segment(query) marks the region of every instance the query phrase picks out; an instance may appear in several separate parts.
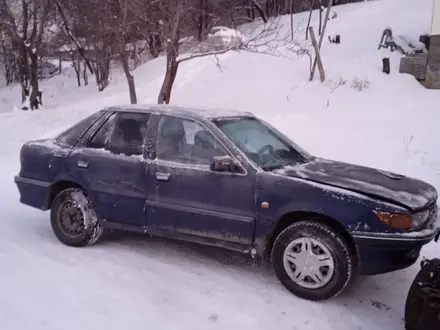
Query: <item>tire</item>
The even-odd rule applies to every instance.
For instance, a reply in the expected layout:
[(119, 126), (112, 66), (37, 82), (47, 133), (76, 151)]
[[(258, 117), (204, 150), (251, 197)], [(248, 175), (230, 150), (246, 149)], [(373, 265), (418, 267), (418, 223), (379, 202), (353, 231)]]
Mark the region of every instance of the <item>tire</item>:
[(291, 225), (282, 231), (276, 239), (273, 246), (271, 258), (275, 273), (281, 283), (293, 294), (303, 299), (314, 301), (322, 301), (335, 297), (340, 294), (352, 279), (355, 266), (355, 257), (351, 255), (348, 245), (340, 234), (327, 225), (314, 221), (301, 221)]
[(94, 244), (99, 240), (103, 233), (103, 228), (95, 211), (93, 204), (81, 189), (74, 188), (70, 188), (60, 192), (55, 198), (52, 204), (51, 211), (51, 224), (54, 234), (60, 241), (66, 245), (76, 247), (82, 247)]
[(440, 302), (438, 298), (440, 295), (440, 259), (426, 260), (422, 262), (422, 267), (414, 279), (412, 284), (408, 292), (405, 307), (405, 330), (415, 330), (420, 329), (429, 330), (440, 329)]

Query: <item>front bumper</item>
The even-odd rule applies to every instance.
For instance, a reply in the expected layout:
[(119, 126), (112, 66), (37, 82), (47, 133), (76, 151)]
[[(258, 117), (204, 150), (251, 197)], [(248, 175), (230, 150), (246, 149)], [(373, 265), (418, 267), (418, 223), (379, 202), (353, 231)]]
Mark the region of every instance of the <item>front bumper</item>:
[(381, 233), (351, 232), (356, 245), (360, 266), (360, 273), (366, 275), (373, 275), (386, 273), (406, 268), (414, 264), (418, 259), (420, 255), (420, 251), (423, 246), (434, 240), (437, 242), (440, 237), (440, 217), (436, 215), (433, 221), (424, 229), (419, 231), (399, 234)]

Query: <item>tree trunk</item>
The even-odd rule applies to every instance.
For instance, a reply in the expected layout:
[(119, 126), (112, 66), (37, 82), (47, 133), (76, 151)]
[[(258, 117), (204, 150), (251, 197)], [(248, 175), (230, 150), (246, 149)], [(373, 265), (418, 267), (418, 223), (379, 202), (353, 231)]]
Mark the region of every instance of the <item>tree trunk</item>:
[(319, 3), (319, 20), (318, 35), (320, 36), (322, 32), (322, 5), (320, 0)]
[(130, 100), (131, 104), (137, 104), (137, 98), (135, 84), (134, 77), (131, 75), (129, 67), (128, 59), (128, 55), (125, 49), (125, 44), (123, 40), (119, 41), (119, 55), (127, 81), (129, 89)]
[(293, 42), (294, 38), (294, 22), (293, 5), (293, 1), (295, 0), (290, 0), (289, 7), (290, 16), (291, 32), (291, 39)]
[(262, 8), (256, 0), (253, 0), (252, 3), (252, 8), (255, 8), (258, 12), (264, 23), (267, 23), (268, 21), (268, 19), (265, 14), (263, 9)]
[(179, 52), (179, 35), (180, 21), (182, 10), (183, 4), (183, 0), (177, 0), (176, 7), (171, 23), (170, 30), (171, 31), (170, 36), (167, 40), (167, 63), (165, 75), (164, 79), (158, 98), (158, 104), (169, 104), (171, 97), (171, 93), (174, 82), (177, 75), (179, 64), (177, 59)]
[(199, 11), (197, 19), (198, 35), (198, 41), (200, 42), (204, 41), (204, 40), (206, 36), (206, 26), (207, 14), (206, 12), (207, 8), (206, 4), (206, 0), (199, 0), (198, 3), (198, 11)]
[(23, 82), (20, 82), (21, 88), (22, 103), (22, 107), (21, 110), (25, 110), (23, 111), (29, 110), (28, 106), (24, 104), (27, 98), (28, 100), (29, 96), (29, 91), (28, 87), (23, 84)]
[[(273, 0), (266, 0), (266, 13), (267, 17), (271, 17), (272, 16), (272, 12)], [(253, 4), (253, 1), (252, 2)]]
[(170, 36), (167, 40), (167, 67), (165, 72), (165, 76), (160, 90), (158, 100), (157, 98), (157, 103), (162, 104), (169, 104), (171, 99), (171, 90), (173, 89), (174, 81), (176, 80), (177, 72), (179, 68), (179, 61), (176, 59), (179, 54), (180, 19), (182, 12), (183, 0), (177, 0), (176, 7), (171, 23), (170, 30), (171, 31)]
[(285, 0), (284, 3), (284, 13), (293, 14), (293, 4), (293, 0)]
[(98, 91), (103, 91), (109, 84), (110, 68), (110, 64), (113, 53), (113, 50), (111, 46), (106, 44), (99, 49), (96, 44), (95, 49), (95, 61), (93, 62), (96, 81), (98, 86)]
[(22, 103), (24, 102), (29, 95), (29, 70), (27, 52), (26, 47), (23, 42), (19, 47), (19, 57), (18, 61), (19, 73), (19, 81), (22, 87)]
[(84, 60), (83, 75), (84, 85), (87, 86), (88, 84), (88, 75), (87, 70), (88, 66), (87, 68), (87, 64)]
[(175, 58), (169, 57), (171, 58), (167, 58), (167, 67), (164, 80), (159, 94), (158, 100), (158, 104), (168, 104), (170, 103), (171, 95), (172, 88), (175, 81), (175, 79), (177, 75), (179, 63), (178, 63), (176, 58)]
[(152, 58), (156, 58), (159, 56), (161, 47), (161, 41), (159, 36), (155, 34), (151, 34), (148, 39), (149, 50), (151, 55), (154, 57)]
[(133, 48), (133, 66), (135, 70), (137, 68), (139, 64), (138, 53), (137, 46), (137, 42), (135, 41), (132, 42)]
[(308, 20), (306, 28), (306, 38), (304, 39), (308, 40), (309, 29), (311, 21), (313, 9), (315, 1), (316, 0), (313, 0), (311, 4)]
[(38, 58), (37, 53), (33, 50), (31, 50), (30, 55), (31, 64), (30, 73), (30, 81), (31, 89), (30, 100), (30, 104), (31, 110), (39, 109), (38, 92), (39, 92), (38, 71)]
[(80, 61), (76, 62), (75, 57), (72, 51), (71, 55), (72, 65), (74, 69), (76, 74), (78, 87), (82, 86), (81, 85), (80, 72)]

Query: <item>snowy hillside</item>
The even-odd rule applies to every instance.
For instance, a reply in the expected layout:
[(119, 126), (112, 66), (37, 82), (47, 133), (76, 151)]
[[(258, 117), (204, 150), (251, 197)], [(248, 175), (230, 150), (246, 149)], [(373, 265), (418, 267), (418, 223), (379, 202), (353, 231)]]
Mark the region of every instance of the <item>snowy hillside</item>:
[[(100, 94), (93, 83), (86, 87), (77, 88), (73, 71), (66, 69), (64, 73), (42, 83), (44, 111), (24, 112), (17, 109), (18, 86), (0, 89), (1, 182), (0, 203), (4, 211), (0, 227), (0, 310), (1, 330), (30, 329), (40, 330), (201, 329), (291, 329), (348, 330), (403, 329), (403, 310), (407, 291), (419, 268), (418, 264), (403, 271), (374, 277), (360, 278), (352, 289), (336, 299), (322, 304), (307, 302), (293, 296), (279, 284), (272, 271), (253, 263), (248, 258), (214, 249), (130, 234), (117, 234), (92, 247), (84, 249), (68, 248), (57, 241), (50, 228), (49, 215), (20, 205), (13, 177), (19, 170), (18, 148), (27, 140), (52, 135), (81, 118), (107, 105), (129, 103), (125, 78), (122, 72), (113, 72), (111, 85)], [(222, 70), (217, 67), (215, 59), (210, 57), (186, 61), (180, 68), (172, 97), (172, 104), (234, 108), (253, 112), (275, 125), (312, 154), (398, 172), (428, 181), (440, 190), (440, 108), (440, 92), (425, 89), (410, 76), (398, 74), (399, 54), (376, 50), (382, 31), (389, 26), (398, 34), (418, 36), (430, 30), (432, 0), (380, 0), (335, 7), (338, 17), (328, 23), (329, 33), (341, 34), (342, 44), (323, 43), (323, 61), (328, 79), (326, 83), (308, 82), (308, 59), (304, 57), (295, 61), (260, 54), (230, 53), (219, 56)], [(165, 68), (165, 60), (159, 57), (134, 71), (139, 101), (147, 103), (156, 101)], [(391, 58), (392, 71), (389, 76), (381, 73), (381, 59), (385, 53)], [(421, 253), (427, 257), (440, 256), (440, 244), (431, 243)], [(307, 21), (307, 13), (295, 15), (295, 22)], [(282, 25), (290, 27), (290, 19), (285, 17)], [(365, 89), (354, 88), (360, 81)], [(296, 37), (303, 38), (303, 31)]]

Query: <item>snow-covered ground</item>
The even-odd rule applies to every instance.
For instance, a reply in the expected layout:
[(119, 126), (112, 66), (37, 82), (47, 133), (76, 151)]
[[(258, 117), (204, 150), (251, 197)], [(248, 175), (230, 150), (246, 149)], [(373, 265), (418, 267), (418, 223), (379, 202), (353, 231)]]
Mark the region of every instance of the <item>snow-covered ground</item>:
[[(57, 241), (50, 229), (48, 214), (19, 205), (13, 177), (19, 170), (18, 150), (26, 140), (50, 135), (105, 105), (127, 103), (129, 99), (124, 76), (118, 72), (113, 72), (111, 85), (103, 93), (98, 93), (95, 84), (78, 88), (72, 69), (43, 83), (44, 111), (22, 112), (16, 108), (19, 91), (17, 87), (0, 89), (1, 184), (0, 205), (4, 211), (0, 227), (0, 328), (7, 330), (133, 329), (293, 329), (346, 330), (403, 329), (403, 313), (406, 294), (419, 266), (386, 275), (360, 278), (350, 290), (336, 299), (323, 303), (312, 303), (295, 298), (280, 285), (270, 269), (255, 264), (248, 258), (210, 248), (130, 234), (114, 234), (96, 246), (83, 249), (68, 248)], [(308, 83), (308, 60), (304, 58), (296, 61), (250, 53), (231, 53), (221, 56), (222, 73), (213, 58), (196, 59), (181, 65), (171, 102), (178, 104), (235, 108), (251, 111), (275, 125), (313, 154), (399, 172), (428, 181), (440, 189), (440, 108), (440, 91), (425, 90), (411, 76), (398, 74), (399, 54), (376, 50), (383, 29), (390, 26), (396, 34), (406, 34), (415, 38), (430, 31), (432, 0), (379, 0), (337, 7), (338, 18), (329, 22), (329, 33), (341, 34), (342, 44), (336, 45), (324, 42), (323, 59), (328, 81)], [(144, 102), (155, 102), (163, 75), (165, 61), (161, 57), (135, 70), (138, 98)], [(421, 253), (427, 257), (440, 256), (440, 245), (431, 242)], [(391, 58), (392, 74), (381, 74), (381, 59), (385, 54)], [(355, 80), (369, 81), (369, 86), (361, 91), (351, 87)], [(305, 14), (295, 15), (295, 21), (307, 20)], [(287, 17), (284, 25), (291, 25)]]

